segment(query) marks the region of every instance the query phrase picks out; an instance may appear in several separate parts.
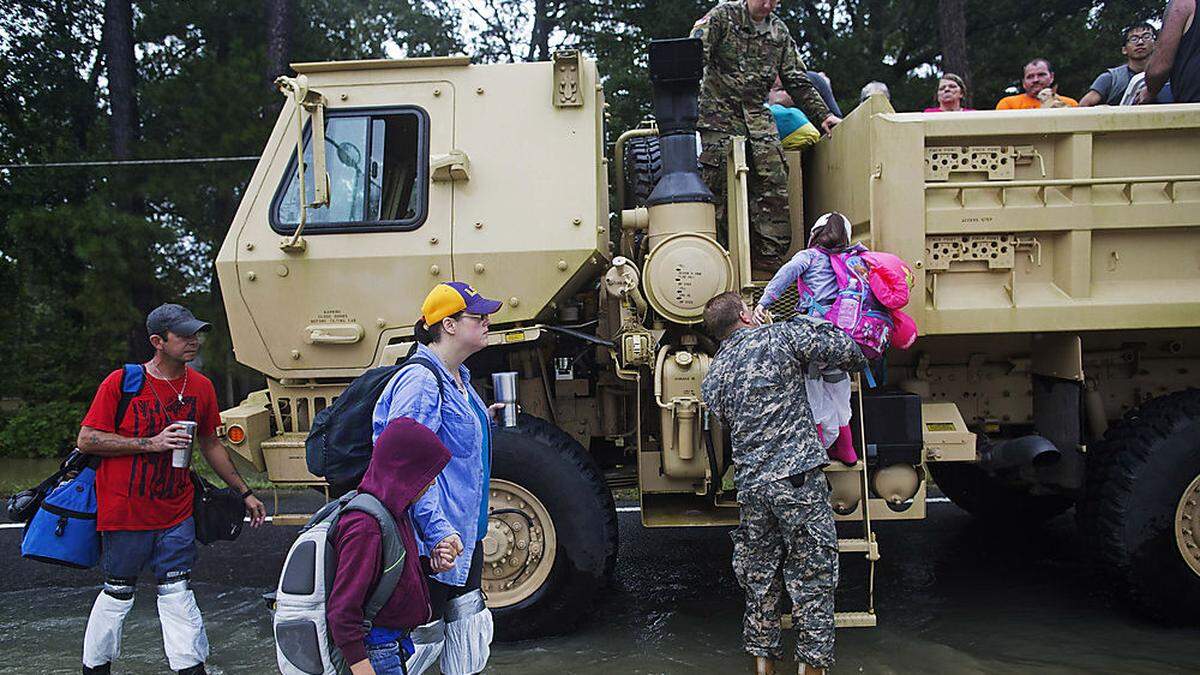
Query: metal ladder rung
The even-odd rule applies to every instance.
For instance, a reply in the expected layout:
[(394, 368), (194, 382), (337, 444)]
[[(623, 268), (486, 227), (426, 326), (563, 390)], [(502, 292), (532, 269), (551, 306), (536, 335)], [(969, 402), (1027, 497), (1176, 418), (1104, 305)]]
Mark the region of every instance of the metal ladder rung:
[[(843, 611), (841, 612), (835, 612), (835, 627), (843, 628), (875, 627), (877, 624), (877, 615), (872, 612), (866, 611)], [(786, 614), (781, 617), (781, 627), (785, 630), (789, 630), (793, 628), (792, 615)]]
[(835, 612), (835, 624), (837, 628), (868, 628), (877, 626), (877, 615), (871, 612), (860, 611)]
[(839, 553), (866, 553), (868, 559), (873, 561), (879, 559), (879, 547), (872, 534), (872, 540), (869, 541), (864, 538), (843, 538), (838, 540)]

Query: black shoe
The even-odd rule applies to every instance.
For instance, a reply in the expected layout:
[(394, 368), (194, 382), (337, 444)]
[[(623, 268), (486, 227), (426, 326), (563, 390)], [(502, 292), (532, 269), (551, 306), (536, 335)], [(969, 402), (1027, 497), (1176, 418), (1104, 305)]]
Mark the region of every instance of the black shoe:
[(178, 675), (206, 675), (206, 672), (204, 663), (200, 663), (193, 666), (177, 671)]
[(82, 671), (84, 675), (110, 675), (111, 671), (111, 663), (107, 663), (96, 667), (89, 667), (84, 664)]

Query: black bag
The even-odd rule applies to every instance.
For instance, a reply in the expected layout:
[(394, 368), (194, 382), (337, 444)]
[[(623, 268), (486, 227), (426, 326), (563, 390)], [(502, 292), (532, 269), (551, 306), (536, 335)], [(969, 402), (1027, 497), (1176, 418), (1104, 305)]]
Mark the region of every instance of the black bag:
[(443, 383), (434, 364), (424, 357), (411, 357), (399, 365), (382, 366), (367, 371), (353, 381), (331, 406), (323, 409), (315, 415), (306, 442), (306, 461), (309, 472), (316, 476), (323, 477), (332, 485), (354, 488), (364, 475), (372, 453), (372, 421), (374, 409), (381, 394), (393, 377), (400, 369), (414, 364), (425, 367), (433, 374), (438, 384), (440, 401), (443, 393)]
[(19, 492), (10, 496), (7, 502), (7, 511), (9, 519), (15, 522), (28, 522), (37, 512), (45, 497), (65, 479), (70, 472), (78, 472), (87, 467), (98, 468), (99, 458), (86, 455), (75, 449), (67, 458), (56, 472), (34, 487)]
[(196, 540), (205, 545), (221, 540), (231, 541), (236, 540), (242, 531), (246, 512), (244, 500), (229, 487), (219, 489), (192, 470), (191, 477), (194, 488), (193, 516)]

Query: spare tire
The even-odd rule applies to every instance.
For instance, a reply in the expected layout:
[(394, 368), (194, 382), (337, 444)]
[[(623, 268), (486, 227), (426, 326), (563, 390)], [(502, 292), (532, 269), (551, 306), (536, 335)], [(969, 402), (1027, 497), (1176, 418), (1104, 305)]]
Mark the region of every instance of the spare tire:
[(484, 540), (483, 589), (494, 614), (497, 639), (507, 641), (561, 634), (571, 631), (589, 613), (593, 603), (609, 581), (615, 568), (618, 540), (616, 512), (612, 494), (594, 460), (574, 438), (543, 419), (521, 413), (516, 428), (498, 429), (494, 439), (489, 527)]
[(625, 204), (621, 207), (627, 209), (645, 205), (650, 195), (662, 174), (662, 160), (659, 139), (656, 135), (628, 138), (624, 147), (623, 167), (625, 180), (624, 191)]

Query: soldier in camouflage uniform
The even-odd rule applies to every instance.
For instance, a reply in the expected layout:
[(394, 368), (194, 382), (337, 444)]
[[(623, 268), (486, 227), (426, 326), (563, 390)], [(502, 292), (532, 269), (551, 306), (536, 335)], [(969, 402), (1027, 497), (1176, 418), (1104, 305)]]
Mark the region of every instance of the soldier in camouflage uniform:
[(773, 672), (773, 660), (782, 656), (779, 604), (784, 586), (793, 602), (793, 620), (798, 636), (796, 657), (804, 672), (818, 672), (833, 665), (834, 595), (838, 577), (837, 544), (828, 484), (821, 469), (828, 463), (825, 447), (819, 442), (803, 382), (808, 363), (817, 361), (848, 371), (861, 370), (868, 363), (857, 346), (846, 333), (827, 321), (801, 316), (786, 322), (759, 327), (750, 309), (735, 291), (714, 297), (705, 307), (704, 320), (708, 332), (722, 343), (702, 384), (702, 400), (731, 432), (734, 479), (741, 504), (740, 525), (734, 532), (734, 571), (745, 592), (744, 640), (746, 651), (757, 658), (759, 672)]
[(727, 190), (725, 162), (730, 138), (736, 135), (748, 138), (751, 245), (752, 262), (756, 269), (777, 270), (792, 241), (788, 209), (786, 166), (774, 118), (764, 104), (777, 76), (790, 96), (808, 118), (827, 132), (842, 120), (831, 113), (808, 78), (795, 43), (783, 21), (772, 13), (778, 0), (737, 0), (717, 5), (694, 25), (691, 36), (703, 40), (705, 65), (699, 98), (699, 129), (702, 147), (700, 158), (702, 177), (715, 195), (719, 230), (724, 234)]

